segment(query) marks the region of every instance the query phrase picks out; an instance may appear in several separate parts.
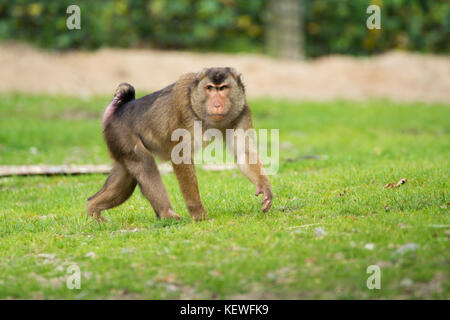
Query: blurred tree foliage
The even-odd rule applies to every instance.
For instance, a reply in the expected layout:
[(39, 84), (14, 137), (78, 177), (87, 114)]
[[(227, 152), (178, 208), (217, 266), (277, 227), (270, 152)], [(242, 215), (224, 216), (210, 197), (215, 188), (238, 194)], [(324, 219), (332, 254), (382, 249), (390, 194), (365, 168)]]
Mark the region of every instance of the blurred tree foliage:
[[(383, 52), (389, 49), (400, 49), (425, 52), (449, 53), (450, 23), (450, 2), (446, 0), (373, 0), (369, 1), (361, 0), (305, 0), (305, 12), (306, 50), (307, 56), (318, 56), (330, 53), (350, 53), (358, 55)], [(381, 30), (370, 30), (366, 28), (366, 21), (369, 16), (366, 12), (367, 7), (372, 4), (377, 5), (381, 8)]]
[[(178, 49), (226, 51), (263, 51), (265, 11), (269, 0), (109, 0), (102, 1), (84, 0), (77, 1), (71, 0), (48, 1), (30, 0), (0, 0), (0, 39), (24, 39), (46, 48), (61, 49), (83, 48), (90, 49), (103, 46), (126, 47), (148, 47)], [(340, 53), (360, 55), (374, 53), (396, 48), (426, 52), (449, 53), (450, 23), (450, 8), (448, 0), (304, 0), (305, 23), (306, 56), (318, 56), (330, 53)], [(369, 4), (375, 4), (381, 7), (381, 30), (367, 30), (366, 25), (367, 16), (366, 9)], [(67, 30), (66, 25), (67, 14), (65, 9), (72, 4), (77, 4), (81, 9), (81, 30)]]
[[(253, 51), (262, 47), (262, 29), (261, 12), (265, 0), (240, 1), (232, 0), (109, 0), (102, 1), (84, 0), (77, 1), (71, 0), (47, 1), (25, 0), (0, 0), (0, 39), (25, 39), (43, 47), (59, 49), (84, 48), (98, 48), (102, 46), (135, 47), (150, 47), (176, 49), (204, 49), (222, 51)], [(81, 30), (67, 30), (66, 25), (66, 8), (72, 4), (77, 4), (81, 10)]]

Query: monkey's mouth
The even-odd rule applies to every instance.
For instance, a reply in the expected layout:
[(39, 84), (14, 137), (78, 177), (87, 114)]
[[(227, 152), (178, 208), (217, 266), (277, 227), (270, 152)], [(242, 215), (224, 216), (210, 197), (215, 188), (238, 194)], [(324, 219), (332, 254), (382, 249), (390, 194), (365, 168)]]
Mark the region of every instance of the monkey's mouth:
[(210, 114), (209, 116), (211, 120), (218, 121), (224, 119), (226, 115), (225, 113), (221, 114)]

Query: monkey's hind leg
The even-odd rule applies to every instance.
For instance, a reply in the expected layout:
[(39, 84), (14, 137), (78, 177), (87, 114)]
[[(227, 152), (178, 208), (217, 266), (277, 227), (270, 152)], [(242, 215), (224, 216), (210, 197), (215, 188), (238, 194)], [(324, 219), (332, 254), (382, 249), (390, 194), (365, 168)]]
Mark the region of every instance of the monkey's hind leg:
[(107, 222), (102, 216), (100, 211), (115, 207), (123, 203), (132, 195), (137, 183), (131, 174), (119, 163), (115, 163), (113, 168), (104, 185), (94, 196), (88, 198), (87, 209), (89, 216), (93, 217), (95, 213), (97, 221)]
[(145, 157), (143, 157), (138, 161), (126, 161), (125, 163), (129, 171), (136, 179), (143, 195), (148, 199), (158, 218), (169, 218), (180, 219), (180, 216), (173, 211), (170, 201), (168, 193), (164, 185), (160, 174), (154, 159), (148, 152)]

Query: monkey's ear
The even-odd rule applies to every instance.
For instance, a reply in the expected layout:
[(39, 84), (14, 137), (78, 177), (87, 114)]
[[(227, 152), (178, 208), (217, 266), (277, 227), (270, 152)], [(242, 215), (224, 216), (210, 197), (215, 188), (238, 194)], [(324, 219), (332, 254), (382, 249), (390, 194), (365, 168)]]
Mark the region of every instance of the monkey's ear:
[(230, 72), (236, 80), (237, 81), (242, 83), (243, 79), (242, 81), (242, 73), (238, 72), (237, 71), (235, 68), (227, 68), (231, 71)]
[(237, 77), (238, 81), (238, 82), (243, 83), (243, 80), (242, 73), (238, 73), (238, 79)]
[(196, 74), (195, 81), (197, 83), (205, 77), (207, 73), (208, 69), (209, 68), (205, 68), (201, 71), (200, 71)]

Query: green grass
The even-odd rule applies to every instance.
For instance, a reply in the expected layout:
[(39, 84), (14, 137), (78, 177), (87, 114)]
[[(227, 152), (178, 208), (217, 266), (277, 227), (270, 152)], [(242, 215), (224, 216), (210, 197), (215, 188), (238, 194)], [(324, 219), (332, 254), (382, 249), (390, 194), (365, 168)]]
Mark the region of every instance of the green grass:
[[(292, 299), (315, 298), (368, 299), (430, 298), (449, 299), (450, 256), (449, 243), (450, 232), (449, 199), (450, 108), (444, 105), (400, 104), (386, 101), (318, 103), (258, 100), (251, 103), (256, 128), (280, 128), (280, 168), (278, 174), (271, 177), (274, 195), (273, 207), (269, 213), (262, 213), (252, 185), (237, 171), (214, 172), (198, 170), (201, 195), (212, 221), (195, 223), (189, 218), (173, 173), (163, 176), (175, 210), (184, 217), (180, 222), (159, 221), (138, 190), (127, 203), (103, 214), (110, 220), (108, 224), (100, 225), (85, 216), (86, 198), (102, 187), (105, 175), (42, 177), (10, 177), (0, 179), (0, 298), (195, 298), (271, 298)], [(0, 165), (17, 164), (108, 163), (108, 154), (101, 135), (100, 117), (110, 98), (96, 97), (88, 99), (12, 94), (0, 96)], [(82, 273), (80, 290), (68, 290), (65, 281), (68, 265), (76, 262)], [(381, 267), (381, 290), (368, 290), (366, 267), (376, 264)], [(396, 189), (383, 189), (385, 183), (397, 181), (408, 177), (407, 183)], [(409, 243), (418, 244), (418, 249), (403, 254), (397, 253), (398, 248)], [(327, 234), (318, 238), (315, 228), (323, 228)], [(366, 249), (366, 244), (374, 244), (373, 250)]]

